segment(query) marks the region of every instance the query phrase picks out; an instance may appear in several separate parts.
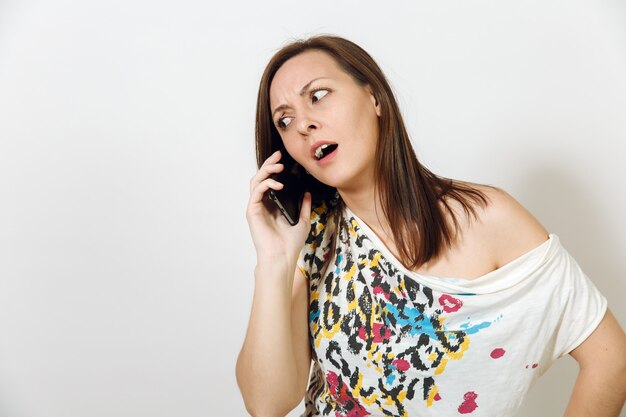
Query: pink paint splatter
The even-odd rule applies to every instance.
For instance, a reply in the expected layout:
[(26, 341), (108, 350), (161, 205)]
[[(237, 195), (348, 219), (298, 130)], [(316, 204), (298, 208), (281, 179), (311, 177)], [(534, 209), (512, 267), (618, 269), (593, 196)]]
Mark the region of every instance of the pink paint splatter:
[(411, 364), (407, 361), (403, 359), (397, 359), (393, 361), (392, 362), (392, 363), (396, 368), (397, 369), (401, 371), (405, 371), (409, 369), (410, 365)]
[[(331, 371), (326, 374), (326, 375), (331, 395), (342, 408), (342, 409), (348, 412), (342, 415), (345, 417), (364, 417), (371, 414), (351, 395), (350, 390), (346, 383), (342, 381), (340, 386), (338, 375)], [(341, 416), (340, 412), (336, 411), (336, 416)]]
[(458, 408), (459, 413), (464, 414), (472, 413), (478, 406), (475, 401), (477, 397), (477, 393), (471, 391), (464, 394), (464, 400), (462, 404)]
[(390, 297), (390, 294), (385, 292), (380, 286), (377, 286), (373, 288), (373, 293), (376, 294), (383, 294), (384, 298), (385, 297), (388, 301)]
[(367, 334), (364, 326), (361, 326), (359, 329), (359, 336), (362, 340), (366, 341), (367, 339)]
[(463, 305), (462, 301), (451, 296), (447, 294), (444, 294), (439, 297), (439, 302), (443, 307), (444, 311), (449, 313), (458, 311)]
[(438, 392), (436, 395), (435, 393), (434, 400), (437, 401), (441, 400), (441, 397)]
[(504, 349), (500, 348), (497, 348), (493, 350), (490, 355), (493, 359), (496, 359), (502, 357), (505, 353), (506, 352)]
[[(373, 326), (372, 332), (374, 336), (373, 343), (380, 343), (387, 340), (391, 337), (391, 331), (384, 324), (380, 323), (374, 323)], [(363, 325), (359, 330), (359, 337), (363, 340), (367, 340), (367, 336), (366, 331)]]

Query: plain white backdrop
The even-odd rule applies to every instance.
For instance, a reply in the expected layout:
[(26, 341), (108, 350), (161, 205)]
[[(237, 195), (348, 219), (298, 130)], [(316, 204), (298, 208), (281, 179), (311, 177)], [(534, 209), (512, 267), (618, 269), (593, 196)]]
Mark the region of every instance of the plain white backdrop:
[[(253, 131), (257, 90), (262, 70), (272, 54), (289, 40), (319, 33), (339, 34), (359, 44), (375, 58), (392, 84), (420, 161), (439, 175), (500, 186), (514, 196), (560, 239), (605, 296), (622, 325), (626, 324), (626, 232), (623, 218), (626, 206), (626, 4), (621, 0), (461, 0), (380, 2), (371, 0), (228, 2), (121, 0), (78, 1), (0, 0), (0, 417), (246, 416), (235, 378), (235, 361), (245, 334), (252, 297), (255, 255), (245, 218), (249, 179), (256, 172)], [(577, 373), (577, 363), (569, 356), (556, 363), (531, 390), (519, 417), (549, 417), (562, 415)]]

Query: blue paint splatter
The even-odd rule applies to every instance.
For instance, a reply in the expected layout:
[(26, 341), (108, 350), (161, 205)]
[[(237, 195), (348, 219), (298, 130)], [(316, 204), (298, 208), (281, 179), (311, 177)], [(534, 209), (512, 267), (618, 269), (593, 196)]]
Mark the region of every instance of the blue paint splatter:
[(464, 323), (460, 325), (461, 328), (466, 330), (464, 330), (466, 334), (474, 334), (481, 330), (490, 326), (492, 324), (489, 322), (485, 322), (475, 325), (470, 324), (472, 323)]
[[(425, 333), (431, 337), (436, 338), (435, 330), (428, 316), (422, 314), (417, 309), (405, 307), (401, 313), (408, 318), (401, 317), (397, 308), (397, 307), (391, 304), (387, 304), (385, 307), (387, 311), (394, 316), (399, 326), (403, 327), (406, 326), (411, 326), (411, 336), (415, 336), (421, 333)], [(422, 317), (418, 319), (419, 316), (423, 316)]]
[[(397, 325), (401, 327), (410, 326), (410, 335), (415, 336), (424, 333), (433, 338), (437, 339), (437, 333), (441, 333), (441, 331), (434, 328), (430, 317), (422, 313), (418, 310), (414, 308), (406, 307), (402, 310), (402, 317), (399, 313), (397, 307), (391, 304), (386, 304), (385, 309), (397, 320)], [(460, 328), (467, 334), (474, 334), (481, 330), (490, 326), (491, 322), (481, 322), (483, 323), (473, 325), (469, 322), (460, 325)], [(455, 340), (456, 336), (442, 325), (444, 333), (448, 333), (448, 337)]]
[(318, 309), (317, 311), (311, 312), (309, 316), (309, 321), (313, 321), (319, 318), (320, 312)]

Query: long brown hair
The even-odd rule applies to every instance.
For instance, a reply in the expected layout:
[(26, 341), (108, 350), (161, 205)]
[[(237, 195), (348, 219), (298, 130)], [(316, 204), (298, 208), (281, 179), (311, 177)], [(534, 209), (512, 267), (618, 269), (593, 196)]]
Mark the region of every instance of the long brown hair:
[[(441, 253), (444, 245), (451, 246), (453, 242), (453, 231), (448, 227), (440, 202), (450, 213), (456, 230), (460, 225), (445, 196), (458, 200), (467, 215), (476, 215), (474, 204), (486, 206), (488, 198), (481, 190), (445, 177), (437, 176), (419, 162), (413, 149), (394, 95), (382, 71), (370, 55), (356, 44), (342, 37), (330, 35), (317, 35), (305, 39), (295, 40), (278, 50), (269, 61), (261, 78), (257, 100), (255, 138), (258, 168), (275, 150), (280, 149), (284, 156), (288, 155), (277, 130), (272, 121), (269, 93), (271, 83), (276, 72), (289, 59), (308, 50), (320, 50), (329, 54), (345, 72), (351, 76), (356, 83), (363, 86), (369, 84), (381, 108), (375, 166), (376, 174), (376, 189), (380, 194), (382, 209), (392, 230), (394, 242), (399, 252), (399, 259), (407, 269), (414, 269)], [(313, 196), (313, 202), (326, 201), (333, 212), (336, 225), (343, 207), (342, 200), (336, 201), (336, 189), (320, 182), (309, 176), (309, 188)], [(335, 235), (331, 248), (334, 248)]]

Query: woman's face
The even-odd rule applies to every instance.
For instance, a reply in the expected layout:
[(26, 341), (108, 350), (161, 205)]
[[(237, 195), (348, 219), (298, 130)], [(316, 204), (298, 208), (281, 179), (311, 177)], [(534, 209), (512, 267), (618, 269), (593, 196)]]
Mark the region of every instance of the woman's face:
[(336, 64), (333, 58), (325, 52), (317, 50), (309, 50), (286, 61), (277, 71), (270, 86), (270, 109), (273, 121), (289, 154), (313, 176), (323, 183), (347, 191), (371, 185), (374, 178), (375, 152), (378, 139), (378, 120), (380, 108), (368, 85), (362, 86), (358, 84)]

